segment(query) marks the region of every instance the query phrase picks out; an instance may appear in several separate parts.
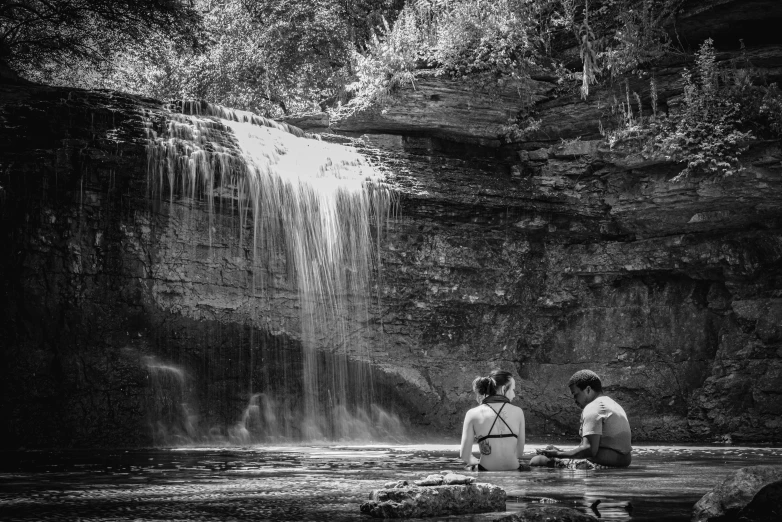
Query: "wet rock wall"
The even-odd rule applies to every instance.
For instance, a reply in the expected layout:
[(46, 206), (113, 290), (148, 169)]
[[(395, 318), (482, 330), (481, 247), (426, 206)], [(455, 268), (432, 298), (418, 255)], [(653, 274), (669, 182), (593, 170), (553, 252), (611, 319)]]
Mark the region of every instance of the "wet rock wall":
[(544, 164), (538, 175), (518, 175), (530, 162), (502, 160), (502, 153), (482, 158), (471, 152), (443, 155), (435, 141), (397, 137), (365, 138), (368, 153), (392, 150), (395, 183), (404, 189), (400, 217), (393, 225), (384, 254), (383, 327), (391, 347), (383, 363), (409, 382), (421, 383), (428, 401), (421, 410), (421, 422), (456, 430), (465, 409), (472, 403), (468, 382), (498, 366), (517, 372), (522, 388), (520, 401), (527, 414), (529, 436), (575, 436), (579, 412), (564, 386), (572, 372), (588, 366), (604, 377), (608, 392), (627, 408), (637, 440), (776, 440), (778, 427), (779, 339), (776, 325), (780, 323), (780, 176), (778, 145), (758, 147), (747, 156), (747, 169), (736, 177), (671, 182), (678, 169), (668, 164), (628, 166), (626, 158), (612, 159), (613, 152), (595, 147), (552, 145), (538, 155), (560, 159), (557, 165), (590, 165), (594, 172), (557, 175)]
[[(295, 290), (283, 266), (273, 262), (269, 271), (258, 271), (246, 242), (241, 243), (236, 212), (218, 205), (211, 215), (201, 203), (151, 196), (147, 176), (147, 128), (164, 125), (167, 113), (160, 102), (112, 93), (38, 87), (1, 86), (0, 97), (2, 178), (0, 182), (2, 303), (0, 326), (0, 436), (7, 447), (135, 446), (220, 441), (249, 442), (230, 434), (249, 407), (252, 395), (259, 394), (269, 426), (253, 426), (259, 438), (301, 437), (295, 415), (302, 408), (302, 354)], [(314, 361), (324, 374), (339, 364), (355, 375), (372, 371), (367, 360), (323, 351)], [(408, 398), (399, 396), (380, 374), (376, 377), (375, 403), (404, 410)], [(347, 384), (351, 395), (367, 394)]]
[[(398, 134), (367, 134), (325, 135), (325, 139), (355, 145), (384, 170), (399, 196), (398, 212), (380, 236), (382, 262), (368, 319), (354, 335), (371, 348), (369, 354), (346, 353), (355, 370), (374, 372), (377, 398), (408, 425), (456, 439), (464, 411), (474, 403), (468, 387), (473, 378), (500, 366), (518, 375), (530, 438), (575, 436), (579, 412), (563, 387), (572, 371), (588, 366), (603, 376), (610, 394), (626, 406), (637, 440), (769, 441), (779, 439), (782, 323), (782, 152), (778, 143), (757, 143), (745, 156), (745, 170), (732, 178), (671, 181), (678, 167), (610, 150), (596, 140), (528, 142), (514, 148), (474, 137), (456, 142), (406, 122), (404, 128), (363, 130)], [(242, 415), (251, 392), (290, 390), (279, 411), (297, 410), (302, 352), (294, 290), (282, 267), (263, 274), (261, 285), (231, 209), (221, 207), (210, 217), (204, 207), (148, 196), (145, 130), (166, 120), (160, 102), (105, 92), (5, 86), (0, 93), (2, 122), (0, 193), (2, 217), (2, 311), (0, 321), (1, 435), (9, 447), (167, 444), (187, 438), (191, 429), (220, 439)], [(321, 350), (320, 365), (335, 365), (334, 355)], [(318, 343), (330, 344), (328, 329)]]

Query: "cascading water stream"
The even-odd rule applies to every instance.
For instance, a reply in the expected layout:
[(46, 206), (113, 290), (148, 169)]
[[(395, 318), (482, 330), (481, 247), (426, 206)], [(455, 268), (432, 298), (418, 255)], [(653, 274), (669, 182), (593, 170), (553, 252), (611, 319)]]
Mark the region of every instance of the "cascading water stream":
[[(380, 266), (376, 241), (392, 211), (394, 196), (372, 165), (352, 149), (320, 140), (294, 127), (251, 114), (202, 103), (183, 103), (171, 114), (165, 127), (156, 131), (148, 125), (148, 184), (152, 197), (167, 198), (171, 208), (180, 197), (187, 207), (208, 206), (210, 243), (212, 239), (214, 212), (228, 210), (238, 217), (239, 243), (251, 251), (253, 270), (251, 294), (259, 300), (256, 310), (269, 309), (271, 267), (284, 263), (288, 279), (296, 288), (300, 320), (298, 335), (303, 346), (303, 398), (296, 437), (307, 440), (352, 438), (356, 427), (351, 419), (388, 416), (373, 403), (373, 387), (369, 351), (363, 330), (369, 328), (373, 270)], [(247, 439), (246, 425), (259, 422), (257, 392), (249, 389), (250, 402), (242, 420), (233, 431), (238, 438)], [(318, 353), (330, 353), (330, 364), (319, 363)], [(367, 363), (348, 370), (350, 359)], [(257, 312), (256, 325), (264, 322), (263, 312)], [(259, 431), (270, 434), (268, 426)], [(267, 404), (275, 398), (264, 397)]]
[(168, 364), (163, 363), (153, 356), (148, 356), (141, 359), (149, 372), (151, 386), (154, 396), (154, 406), (151, 420), (153, 440), (156, 445), (182, 443), (193, 439), (196, 433), (196, 427), (197, 419), (191, 410), (186, 382), (186, 374), (181, 368)]

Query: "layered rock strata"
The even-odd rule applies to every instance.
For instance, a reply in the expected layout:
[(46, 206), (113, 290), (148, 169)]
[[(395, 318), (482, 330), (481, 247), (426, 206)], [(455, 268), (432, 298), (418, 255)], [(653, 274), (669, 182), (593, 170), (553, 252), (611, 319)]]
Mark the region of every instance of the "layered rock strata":
[[(571, 372), (588, 366), (603, 376), (608, 392), (629, 414), (635, 440), (778, 441), (782, 420), (782, 150), (779, 143), (755, 143), (743, 157), (745, 169), (733, 177), (672, 180), (681, 167), (608, 148), (598, 140), (595, 102), (564, 96), (548, 99), (549, 80), (537, 78), (538, 105), (547, 135), (516, 145), (501, 145), (497, 133), (508, 110), (519, 110), (513, 95), (488, 98), (456, 83), (427, 78), (378, 117), (396, 120), (392, 125), (369, 117), (336, 123), (323, 138), (357, 147), (382, 169), (399, 195), (398, 212), (378, 236), (382, 260), (369, 317), (355, 335), (371, 347), (368, 355), (345, 348), (351, 370), (374, 373), (377, 400), (401, 416), (404, 424), (457, 437), (465, 410), (475, 404), (468, 386), (474, 377), (499, 367), (511, 370), (519, 382), (529, 438), (576, 436), (579, 414), (564, 386)], [(252, 256), (238, 244), (238, 220), (228, 209), (189, 208), (147, 195), (147, 128), (165, 125), (169, 115), (160, 102), (112, 93), (24, 86), (0, 87), (0, 140), (1, 282), (0, 334), (1, 432), (10, 447), (173, 443), (151, 418), (174, 418), (185, 437), (191, 418), (177, 407), (186, 401), (203, 426), (231, 427), (242, 415), (252, 390), (296, 390), (301, 384), (302, 349), (294, 290), (283, 274), (271, 279), (270, 294), (257, 296), (252, 285)], [(775, 41), (758, 42), (753, 48), (770, 74), (780, 67)], [(295, 411), (301, 399), (292, 392), (281, 399), (280, 410)], [(670, 66), (670, 96), (674, 97), (681, 68)], [(709, 16), (736, 3), (718, 2), (700, 13)], [(318, 355), (321, 366), (337, 364), (325, 348)], [(584, 136), (563, 144), (560, 137)]]

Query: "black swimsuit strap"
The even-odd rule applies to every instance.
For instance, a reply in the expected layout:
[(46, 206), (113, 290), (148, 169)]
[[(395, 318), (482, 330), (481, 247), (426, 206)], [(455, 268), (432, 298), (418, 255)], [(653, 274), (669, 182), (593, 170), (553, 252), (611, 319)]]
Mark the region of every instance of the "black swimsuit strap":
[[(503, 403), (501, 407), (495, 413), (495, 418), (488, 432), (488, 435), (490, 435), (497, 421), (497, 419), (501, 418), (500, 415), (506, 404), (507, 403)], [(492, 410), (494, 409), (489, 406)]]
[[(507, 423), (500, 415), (500, 414), (507, 402), (501, 401), (505, 403), (503, 403), (499, 410), (495, 412), (496, 415), (487, 435), (485, 436), (479, 437), (476, 439), (479, 443), (488, 438), (499, 438), (512, 437), (519, 438), (513, 431)], [(510, 431), (510, 434), (505, 434), (491, 435), (491, 432), (494, 427), (498, 418), (506, 425)], [(493, 408), (489, 407), (494, 411)]]
[[(517, 437), (517, 435), (515, 435), (514, 436), (513, 431), (506, 421), (501, 417), (500, 417), (499, 413), (502, 409), (502, 406), (499, 411), (497, 413), (497, 418), (499, 418), (506, 426), (509, 430), (511, 432), (512, 436)], [(496, 423), (496, 418), (495, 421)]]

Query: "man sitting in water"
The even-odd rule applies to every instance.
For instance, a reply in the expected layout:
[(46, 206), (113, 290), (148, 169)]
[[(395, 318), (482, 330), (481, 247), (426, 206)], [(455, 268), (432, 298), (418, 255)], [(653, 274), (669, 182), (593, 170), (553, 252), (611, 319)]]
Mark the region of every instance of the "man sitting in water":
[(580, 431), (581, 443), (576, 448), (566, 451), (550, 446), (542, 450), (538, 450), (538, 455), (530, 460), (530, 466), (573, 467), (562, 459), (585, 459), (594, 464), (612, 467), (628, 467), (631, 462), (631, 434), (629, 422), (623, 408), (611, 398), (603, 394), (601, 381), (597, 374), (589, 370), (582, 370), (575, 373), (568, 382), (568, 386), (576, 403), (582, 410)]

